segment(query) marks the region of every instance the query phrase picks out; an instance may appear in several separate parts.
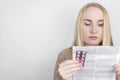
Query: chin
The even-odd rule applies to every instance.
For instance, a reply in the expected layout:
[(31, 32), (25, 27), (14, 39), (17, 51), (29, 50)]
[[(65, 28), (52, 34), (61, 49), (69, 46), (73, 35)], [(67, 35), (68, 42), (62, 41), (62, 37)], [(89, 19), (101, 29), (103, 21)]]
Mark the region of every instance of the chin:
[(88, 42), (88, 45), (93, 46), (98, 46), (99, 44), (99, 42), (90, 42), (90, 45)]
[(87, 41), (85, 42), (86, 46), (99, 46), (101, 42), (101, 41), (98, 40), (94, 41), (88, 40), (90, 41)]

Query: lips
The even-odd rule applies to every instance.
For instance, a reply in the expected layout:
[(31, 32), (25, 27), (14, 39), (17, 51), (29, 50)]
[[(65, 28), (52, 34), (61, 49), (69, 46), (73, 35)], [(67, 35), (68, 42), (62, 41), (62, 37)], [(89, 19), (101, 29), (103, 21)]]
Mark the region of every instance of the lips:
[(89, 38), (92, 40), (95, 40), (99, 37), (95, 36), (90, 36)]

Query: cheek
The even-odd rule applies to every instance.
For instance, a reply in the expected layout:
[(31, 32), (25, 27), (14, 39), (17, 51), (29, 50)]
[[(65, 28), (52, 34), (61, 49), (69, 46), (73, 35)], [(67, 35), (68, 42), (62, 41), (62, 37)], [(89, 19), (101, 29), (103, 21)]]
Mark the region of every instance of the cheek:
[(99, 36), (101, 36), (102, 38), (103, 34), (103, 29), (100, 29), (99, 32)]
[(88, 34), (88, 28), (85, 26), (84, 25), (82, 30), (81, 30), (84, 36), (87, 32)]
[(85, 26), (84, 26), (82, 31), (84, 35), (85, 34), (89, 34), (90, 32), (90, 28)]
[(89, 36), (89, 32), (88, 29), (83, 29), (82, 31), (82, 35), (83, 39), (85, 39)]

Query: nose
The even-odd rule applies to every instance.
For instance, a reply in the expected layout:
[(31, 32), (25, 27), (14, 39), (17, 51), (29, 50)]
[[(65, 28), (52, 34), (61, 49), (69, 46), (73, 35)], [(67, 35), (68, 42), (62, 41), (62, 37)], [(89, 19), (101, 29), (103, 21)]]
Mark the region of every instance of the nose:
[(97, 34), (97, 26), (95, 25), (94, 24), (91, 28), (91, 33), (95, 34), (96, 32)]

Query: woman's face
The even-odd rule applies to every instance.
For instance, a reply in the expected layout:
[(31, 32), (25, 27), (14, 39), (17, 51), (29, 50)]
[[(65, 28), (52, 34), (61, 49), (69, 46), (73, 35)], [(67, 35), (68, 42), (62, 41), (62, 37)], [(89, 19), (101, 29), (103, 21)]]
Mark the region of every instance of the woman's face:
[(103, 28), (104, 24), (103, 15), (102, 11), (98, 8), (94, 7), (90, 6), (92, 7), (88, 7), (83, 16), (83, 20), (82, 33), (83, 41), (86, 47), (87, 46), (95, 46), (100, 44), (100, 43), (103, 39)]

